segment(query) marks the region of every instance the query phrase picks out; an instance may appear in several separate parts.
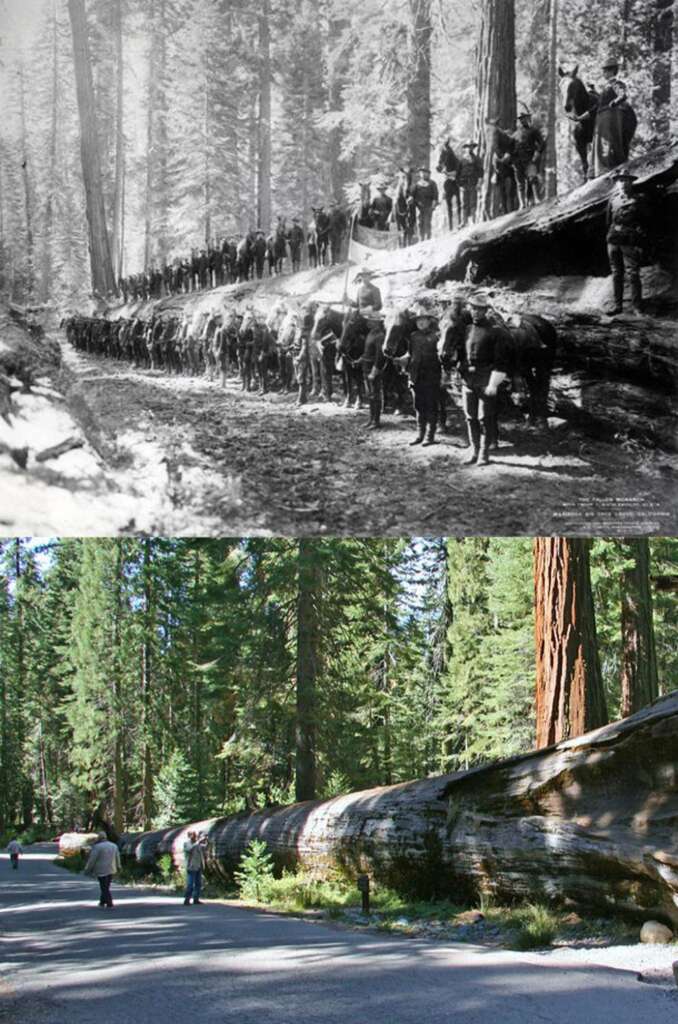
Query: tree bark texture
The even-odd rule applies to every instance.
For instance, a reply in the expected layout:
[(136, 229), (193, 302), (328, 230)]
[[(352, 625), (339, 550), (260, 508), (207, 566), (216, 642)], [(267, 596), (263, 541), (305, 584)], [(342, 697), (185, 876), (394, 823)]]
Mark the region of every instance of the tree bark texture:
[(517, 110), (515, 64), (515, 0), (484, 0), (483, 5), (476, 74), (476, 137), (480, 142), (479, 154), (484, 164), (484, 174), (479, 203), (480, 215), (486, 218), (495, 216), (499, 208), (499, 199), (492, 185), (493, 173), (492, 150), (488, 142), (487, 120), (497, 118), (500, 126), (507, 131), (512, 131), (516, 122)]
[(548, 62), (548, 103), (547, 132), (545, 158), (545, 192), (546, 198), (556, 197), (558, 186), (557, 157), (557, 107), (559, 96), (557, 67), (558, 63), (557, 51), (559, 0), (548, 0), (548, 25), (549, 39)]
[(670, 136), (671, 104), (671, 73), (674, 25), (674, 0), (654, 0), (655, 6), (653, 21), (653, 58), (652, 71), (653, 89), (652, 102), (653, 106), (652, 117), (653, 143), (657, 145), (667, 142)]
[(325, 801), (313, 801), (121, 838), (122, 854), (148, 864), (169, 851), (179, 866), (188, 826), (208, 835), (208, 871), (230, 875), (251, 839), (264, 839), (280, 867), (299, 867), (320, 877), (339, 874), (352, 879), (366, 871), (374, 880), (417, 894), (461, 899), (484, 892), (500, 899), (562, 900), (585, 906), (628, 911), (678, 922), (678, 854), (674, 846), (678, 819), (678, 691), (630, 717), (559, 745), (466, 772), (359, 792)]
[(91, 61), (89, 48), (84, 0), (68, 0), (73, 42), (74, 63), (81, 134), (81, 157), (86, 200), (92, 285), (93, 290), (103, 297), (115, 291), (109, 236), (106, 221), (101, 171), (99, 145), (97, 137)]
[(257, 201), (258, 224), (268, 234), (272, 224), (271, 201), (271, 98), (272, 79), (271, 64), (270, 12), (270, 0), (262, 0), (259, 18), (259, 115), (258, 190)]
[(431, 0), (410, 0), (410, 13), (412, 29), (410, 48), (412, 57), (410, 64), (411, 72), (408, 79), (407, 94), (407, 138), (408, 152), (413, 167), (429, 166), (431, 151), (430, 129), (431, 115), (431, 38), (432, 34), (431, 11)]
[(606, 723), (607, 713), (598, 654), (589, 562), (589, 542), (584, 538), (535, 538), (534, 547), (536, 672), (536, 748), (542, 748), (579, 735)]
[(651, 703), (659, 694), (653, 617), (652, 596), (650, 581), (650, 554), (648, 538), (628, 538), (622, 543), (630, 565), (623, 572), (621, 584), (621, 622), (622, 644), (621, 675), (621, 712), (624, 717), (630, 715)]
[(315, 740), (316, 696), (316, 683), (319, 672), (320, 640), (319, 605), (322, 589), (322, 569), (317, 556), (317, 542), (310, 539), (300, 539), (298, 552), (297, 643), (296, 687), (296, 752), (295, 795), (298, 801), (315, 798), (316, 781)]
[(122, 0), (114, 0), (113, 15), (115, 39), (116, 94), (115, 147), (115, 167), (113, 209), (112, 253), (113, 271), (117, 292), (117, 282), (122, 274), (124, 245), (125, 162), (124, 108), (122, 5)]

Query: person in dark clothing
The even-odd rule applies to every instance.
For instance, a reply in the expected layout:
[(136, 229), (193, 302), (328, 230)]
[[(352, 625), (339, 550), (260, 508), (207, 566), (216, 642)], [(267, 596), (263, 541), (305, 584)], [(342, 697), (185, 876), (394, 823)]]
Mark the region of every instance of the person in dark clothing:
[(358, 286), (358, 291), (356, 300), (352, 300), (345, 294), (343, 303), (356, 307), (364, 315), (372, 310), (379, 311), (382, 309), (382, 300), (381, 293), (378, 287), (372, 283), (373, 273), (367, 269), (363, 269), (356, 276), (354, 281)]
[(407, 368), (414, 400), (418, 431), (417, 436), (410, 444), (412, 446), (421, 444), (425, 447), (435, 444), (435, 436), (439, 409), (441, 377), (442, 370), (438, 352), (438, 339), (437, 318), (421, 304), (412, 308), (411, 313), (415, 319), (416, 329), (410, 336), (408, 344), (408, 353), (397, 360)]
[(492, 324), (487, 317), (488, 301), (483, 294), (475, 294), (469, 301), (471, 322), (462, 319), (453, 347), (452, 361), (462, 377), (462, 405), (467, 424), (469, 443), (469, 456), (465, 464), (486, 465), (489, 461), (489, 448), (497, 432), (497, 396), (499, 387), (511, 371), (513, 349), (511, 336), (505, 328)]
[(388, 231), (393, 208), (393, 202), (391, 198), (386, 192), (386, 184), (380, 183), (377, 187), (377, 195), (372, 199), (369, 210), (373, 225), (376, 230), (384, 231)]
[(463, 146), (457, 173), (457, 181), (459, 186), (462, 209), (462, 227), (466, 226), (470, 221), (474, 221), (477, 213), (478, 191), (478, 186), (483, 177), (483, 163), (474, 151), (478, 145), (470, 139)]
[(634, 191), (635, 176), (627, 172), (620, 172), (615, 176), (618, 186), (608, 202), (607, 213), (607, 249), (613, 279), (614, 303), (611, 314), (617, 314), (623, 311), (624, 282), (625, 272), (630, 279), (632, 308), (637, 313), (642, 313), (642, 289), (640, 270), (646, 238), (646, 229), (648, 213), (645, 198)]
[(368, 397), (370, 417), (365, 429), (379, 429), (383, 402), (383, 371), (385, 363), (383, 352), (383, 347), (385, 336), (383, 317), (378, 311), (373, 310), (365, 315), (369, 325), (369, 330), (365, 340), (364, 352), (360, 361), (362, 366), (365, 391)]
[(300, 225), (298, 216), (292, 219), (292, 226), (288, 234), (288, 240), (293, 273), (300, 270), (301, 264), (302, 248), (304, 240), (304, 232)]
[(514, 145), (513, 150), (513, 168), (520, 208), (525, 208), (530, 202), (534, 203), (541, 199), (540, 171), (541, 162), (546, 145), (546, 141), (541, 131), (532, 125), (531, 116), (527, 111), (518, 116), (519, 126), (513, 134)]
[(430, 178), (430, 170), (423, 166), (419, 171), (419, 178), (412, 188), (412, 195), (418, 214), (419, 240), (431, 239), (431, 225), (433, 212), (439, 201), (439, 194), (437, 184)]
[(267, 242), (263, 231), (258, 229), (253, 246), (253, 254), (257, 278), (260, 279), (263, 277), (264, 265), (268, 248)]
[(332, 266), (341, 262), (343, 241), (347, 228), (347, 220), (346, 215), (336, 202), (331, 202), (329, 216), (330, 222), (329, 235), (331, 260)]

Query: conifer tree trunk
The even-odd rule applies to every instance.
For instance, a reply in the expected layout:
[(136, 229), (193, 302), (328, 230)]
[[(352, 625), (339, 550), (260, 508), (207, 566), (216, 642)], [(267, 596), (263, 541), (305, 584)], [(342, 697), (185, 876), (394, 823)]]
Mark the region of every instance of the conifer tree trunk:
[(68, 0), (69, 11), (73, 40), (73, 52), (81, 135), (81, 158), (86, 201), (92, 286), (94, 292), (104, 296), (115, 291), (115, 284), (111, 256), (110, 243), (106, 221), (101, 171), (99, 146), (97, 137), (91, 61), (89, 48), (84, 0)]
[[(335, 16), (330, 19), (328, 41), (328, 61), (331, 70), (328, 85), (330, 110), (338, 111), (342, 110), (342, 90), (345, 80), (348, 63), (346, 51), (340, 50), (340, 41), (343, 33), (350, 23), (345, 17)], [(336, 127), (330, 131), (329, 148), (329, 163), (330, 189), (332, 197), (338, 201), (343, 199), (342, 189), (348, 178), (346, 165), (341, 159), (341, 146), (342, 128)]]
[[(52, 0), (50, 28), (52, 39), (51, 113), (50, 119), (49, 156), (44, 226), (44, 238), (41, 281), (42, 298), (45, 303), (49, 299), (51, 288), (51, 272), (53, 257), (54, 206), (57, 172), (57, 130), (59, 103), (58, 50), (58, 33), (56, 0)], [(3, 229), (0, 224), (0, 236)]]
[(589, 563), (589, 543), (586, 539), (566, 538), (535, 538), (533, 550), (535, 588), (536, 690), (536, 748), (542, 748), (566, 739), (578, 736), (607, 722), (607, 712), (599, 661)]
[(154, 627), (154, 615), (152, 573), (153, 554), (152, 541), (147, 537), (143, 543), (143, 574), (144, 620), (142, 646), (142, 774), (141, 784), (142, 792), (141, 804), (144, 829), (150, 829), (152, 824), (153, 810), (153, 796), (154, 782), (151, 749), (151, 711), (153, 680), (153, 657), (152, 634)]
[(119, 541), (116, 546), (116, 556), (114, 584), (115, 588), (115, 601), (112, 640), (113, 677), (112, 684), (113, 769), (113, 827), (117, 833), (122, 832), (124, 824), (124, 792), (125, 788), (124, 777), (122, 714), (121, 657), (121, 618), (122, 612), (121, 601), (122, 575), (123, 571), (122, 560), (122, 548)]
[(258, 224), (267, 234), (272, 223), (271, 208), (271, 50), (270, 27), (270, 0), (261, 0), (258, 26), (259, 36), (259, 104), (258, 127), (258, 169), (257, 214)]
[(300, 539), (298, 548), (297, 569), (298, 589), (297, 602), (296, 725), (295, 747), (296, 751), (295, 797), (297, 801), (314, 799), (316, 790), (315, 724), (316, 708), (316, 685), (319, 672), (320, 650), (320, 639), (319, 604), (321, 596), (323, 576), (317, 550), (318, 542), (308, 539)]
[(548, 22), (549, 40), (548, 63), (548, 100), (547, 133), (545, 157), (545, 198), (551, 198), (557, 194), (558, 185), (557, 166), (557, 127), (558, 79), (557, 66), (558, 62), (557, 51), (559, 0), (548, 0)]
[(652, 145), (659, 145), (669, 140), (670, 134), (672, 60), (674, 21), (674, 0), (654, 0), (653, 41), (654, 57), (652, 67), (653, 92), (652, 97)]
[(112, 252), (113, 272), (117, 290), (117, 284), (122, 273), (124, 245), (125, 162), (124, 115), (123, 44), (122, 21), (122, 0), (114, 0), (113, 13), (116, 56), (116, 118), (115, 141), (115, 168), (113, 210)]
[(25, 219), (27, 266), (25, 300), (29, 302), (33, 294), (35, 267), (32, 207), (29, 171), (29, 164), (25, 100), (25, 79), (23, 63), (20, 63), (19, 70), (20, 118), (21, 142), (21, 161)]
[(414, 167), (429, 165), (431, 148), (430, 132), (431, 110), (431, 38), (432, 34), (431, 13), (431, 0), (410, 0), (411, 34), (411, 73), (408, 80), (407, 97), (407, 130), (408, 152)]
[(621, 715), (626, 717), (651, 703), (659, 693), (649, 565), (650, 560), (649, 543), (646, 538), (632, 538), (623, 540), (623, 549), (631, 565), (624, 569), (621, 582), (621, 621), (622, 643), (621, 678)]
[(492, 152), (487, 143), (487, 120), (496, 118), (504, 130), (511, 131), (516, 121), (517, 105), (516, 96), (515, 55), (515, 0), (483, 0), (480, 36), (477, 53), (476, 90), (476, 137), (481, 144), (480, 155), (485, 167), (479, 209), (483, 217), (493, 217), (498, 209), (498, 199), (492, 186)]

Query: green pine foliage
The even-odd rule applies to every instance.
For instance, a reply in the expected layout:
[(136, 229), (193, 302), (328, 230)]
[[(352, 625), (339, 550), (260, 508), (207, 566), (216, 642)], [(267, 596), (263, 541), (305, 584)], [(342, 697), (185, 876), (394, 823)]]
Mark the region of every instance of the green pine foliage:
[(240, 897), (245, 900), (266, 901), (270, 884), (274, 878), (273, 858), (268, 849), (267, 845), (264, 841), (255, 839), (250, 842), (241, 858), (239, 867), (234, 873), (234, 877), (237, 884)]
[(197, 804), (198, 778), (195, 770), (189, 763), (184, 753), (180, 750), (174, 750), (157, 775), (155, 790), (155, 797), (157, 810), (153, 827), (160, 828), (193, 820), (199, 815)]

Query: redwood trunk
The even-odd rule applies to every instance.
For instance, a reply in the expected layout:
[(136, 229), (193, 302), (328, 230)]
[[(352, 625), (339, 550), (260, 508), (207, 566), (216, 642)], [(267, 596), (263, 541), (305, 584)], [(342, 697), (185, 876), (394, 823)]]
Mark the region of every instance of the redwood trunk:
[(476, 136), (481, 145), (480, 154), (484, 164), (484, 175), (479, 206), (482, 217), (495, 217), (499, 207), (498, 199), (492, 186), (493, 169), (491, 148), (487, 142), (487, 120), (496, 118), (503, 130), (512, 131), (515, 125), (517, 112), (515, 64), (515, 0), (484, 0), (483, 4), (480, 37), (478, 47), (476, 82)]
[(548, 0), (549, 55), (548, 60), (548, 102), (547, 135), (545, 157), (545, 194), (548, 199), (557, 195), (558, 180), (557, 169), (557, 129), (558, 79), (557, 64), (558, 16), (559, 0)]
[(81, 158), (86, 201), (92, 286), (94, 292), (103, 297), (114, 292), (116, 287), (113, 272), (109, 237), (106, 222), (104, 198), (103, 194), (99, 145), (97, 137), (91, 61), (89, 47), (84, 0), (68, 0), (73, 42), (73, 51), (81, 136)]
[(622, 574), (621, 589), (621, 621), (622, 643), (621, 676), (621, 714), (625, 717), (648, 705), (657, 697), (659, 692), (649, 565), (650, 557), (648, 539), (633, 538), (623, 541), (629, 564)]
[(598, 654), (589, 562), (589, 542), (583, 539), (561, 538), (535, 538), (534, 545), (536, 671), (536, 748), (542, 748), (582, 734), (603, 724), (608, 720)]
[(671, 75), (673, 40), (674, 12), (674, 0), (655, 0), (655, 9), (653, 23), (653, 41), (654, 57), (652, 68), (653, 93), (652, 98), (652, 121), (653, 141), (655, 145), (668, 141), (670, 137), (671, 111)]
[(121, 0), (115, 0), (113, 10), (116, 53), (116, 120), (115, 143), (115, 178), (114, 187), (112, 248), (113, 270), (116, 287), (121, 276), (123, 267), (124, 233), (125, 162), (125, 145), (123, 125), (124, 112), (123, 45)]
[(431, 84), (431, 0), (410, 0), (410, 12), (412, 27), (411, 54), (411, 74), (408, 80), (407, 99), (407, 131), (408, 151), (413, 167), (428, 166), (430, 160)]
[(259, 78), (258, 157), (258, 177), (257, 202), (258, 224), (266, 233), (270, 230), (272, 221), (271, 208), (271, 53), (270, 26), (270, 0), (262, 0), (259, 18)]

